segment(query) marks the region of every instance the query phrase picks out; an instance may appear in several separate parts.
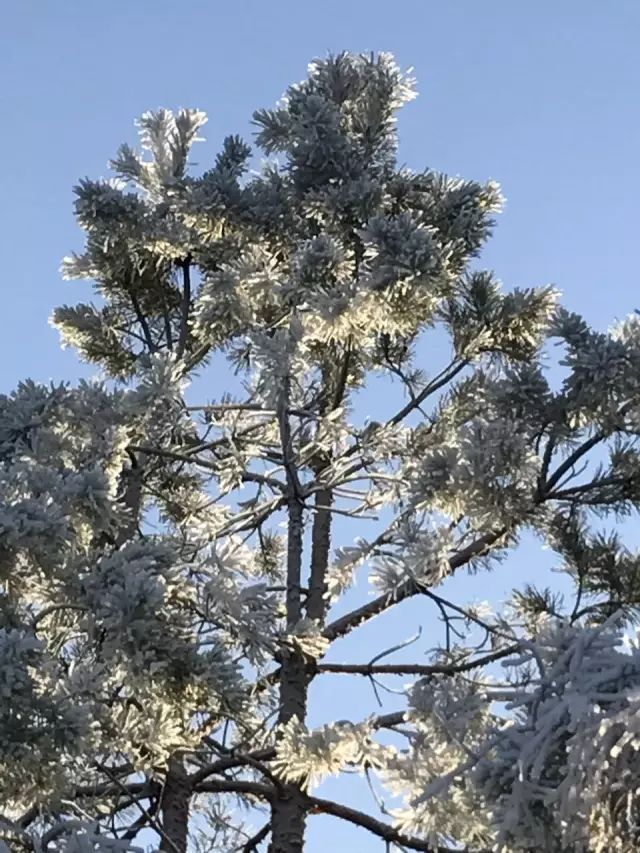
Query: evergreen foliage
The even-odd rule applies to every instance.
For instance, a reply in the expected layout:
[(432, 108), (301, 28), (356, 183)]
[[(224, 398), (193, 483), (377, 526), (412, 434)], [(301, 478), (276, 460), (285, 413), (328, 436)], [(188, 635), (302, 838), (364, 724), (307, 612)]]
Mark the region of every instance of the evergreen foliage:
[[(640, 558), (626, 548), (616, 524), (640, 505), (640, 316), (602, 334), (560, 306), (552, 287), (508, 291), (476, 262), (502, 202), (498, 186), (399, 167), (395, 115), (415, 95), (414, 82), (390, 57), (342, 54), (316, 62), (275, 108), (255, 112), (256, 146), (265, 164), (253, 173), (250, 146), (230, 135), (211, 168), (194, 175), (188, 160), (207, 117), (197, 110), (147, 112), (139, 121), (140, 151), (123, 144), (112, 163), (113, 180), (82, 180), (76, 188), (76, 217), (86, 236), (85, 251), (64, 260), (65, 277), (92, 280), (97, 301), (56, 309), (53, 320), (62, 335), (104, 378), (74, 388), (23, 383), (0, 407), (0, 850), (78, 853), (136, 850), (142, 830), (154, 830), (160, 850), (302, 852), (306, 825), (318, 812), (351, 822), (392, 850), (631, 852), (640, 845), (640, 649), (626, 638), (640, 606)], [(450, 601), (439, 587), (457, 571), (487, 571), (509, 554), (528, 530), (550, 547), (573, 582), (575, 597), (566, 604), (547, 590), (524, 586), (499, 613)], [(332, 663), (331, 646), (375, 617), (417, 595), (445, 621), (441, 642), (428, 662), (394, 664), (382, 637), (369, 662)], [(403, 674), (409, 684), (391, 712), (311, 728), (306, 717), (310, 682), (331, 674), (376, 680)], [(385, 816), (318, 797), (313, 790), (323, 777), (356, 769), (373, 777), (402, 803)], [(378, 375), (393, 379), (406, 401), (378, 422), (363, 421), (354, 397)], [(425, 371), (425, 344), (434, 328), (449, 335), (450, 360)], [(244, 393), (233, 397), (220, 383), (218, 369), (225, 361), (241, 378)], [(550, 385), (548, 348), (561, 343), (563, 383)], [(365, 588), (355, 609), (340, 607), (357, 574)], [(196, 406), (191, 398), (206, 381), (211, 392)]]

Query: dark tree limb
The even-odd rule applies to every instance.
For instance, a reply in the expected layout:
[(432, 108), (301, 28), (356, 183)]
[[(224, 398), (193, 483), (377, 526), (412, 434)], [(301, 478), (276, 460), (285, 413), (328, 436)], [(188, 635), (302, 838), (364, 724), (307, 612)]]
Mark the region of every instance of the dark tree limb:
[[(396, 604), (418, 594), (424, 590), (424, 586), (412, 579), (407, 579), (392, 593), (383, 594), (330, 623), (325, 630), (324, 634), (331, 641), (347, 634), (352, 630)], [(508, 530), (504, 527), (482, 536), (450, 558), (449, 563), (451, 573), (467, 563), (473, 558), (486, 552), (506, 535)]]
[(144, 338), (150, 353), (154, 353), (157, 351), (157, 347), (153, 339), (149, 325), (147, 320), (134, 293), (130, 291), (130, 297), (136, 318), (143, 332)]
[(179, 336), (176, 353), (179, 359), (182, 357), (186, 349), (188, 334), (188, 327), (189, 315), (191, 304), (191, 279), (190, 275), (191, 259), (187, 258), (182, 264), (183, 278), (183, 288)]
[(316, 797), (307, 797), (310, 813), (322, 813), (344, 820), (368, 831), (389, 843), (395, 844), (405, 849), (421, 851), (428, 853), (453, 853), (452, 849), (441, 845), (436, 848), (423, 839), (405, 834), (396, 829), (392, 826), (377, 819), (365, 813), (342, 804)]
[(316, 666), (316, 673), (357, 674), (365, 676), (382, 675), (415, 675), (419, 676), (442, 675), (449, 676), (459, 673), (471, 671), (476, 668), (484, 666), (501, 659), (517, 651), (518, 646), (514, 644), (501, 650), (458, 664), (427, 665), (413, 664), (392, 664), (386, 665), (321, 663)]
[[(194, 455), (189, 455), (166, 449), (147, 446), (131, 445), (130, 450), (160, 457), (176, 461), (197, 465), (203, 468), (215, 471), (219, 469), (215, 464), (207, 460), (203, 460)], [(274, 489), (281, 492), (285, 491), (285, 484), (276, 478), (260, 474), (254, 472), (246, 471), (242, 476), (243, 482), (269, 486)]]
[(205, 781), (211, 776), (224, 773), (230, 770), (247, 766), (248, 763), (247, 758), (262, 762), (268, 761), (275, 757), (276, 752), (274, 748), (265, 748), (265, 749), (252, 752), (247, 756), (238, 756), (233, 753), (220, 759), (205, 767), (201, 768), (190, 776), (190, 781), (192, 788), (196, 788), (201, 783)]
[(260, 844), (263, 841), (267, 838), (271, 830), (271, 825), (268, 821), (259, 831), (246, 842), (242, 848), (242, 853), (253, 853), (253, 851), (257, 851)]
[(455, 360), (444, 369), (429, 383), (419, 393), (414, 395), (411, 400), (388, 421), (386, 425), (395, 425), (399, 423), (412, 412), (418, 408), (427, 398), (445, 386), (469, 364), (468, 360), (464, 359), (459, 361)]
[(221, 779), (210, 779), (200, 783), (194, 788), (194, 793), (233, 793), (242, 795), (269, 802), (273, 799), (275, 792), (274, 788), (262, 783), (245, 780)]
[[(306, 812), (327, 814), (349, 822), (367, 830), (386, 841), (411, 850), (425, 851), (427, 853), (454, 853), (451, 849), (440, 845), (437, 849), (422, 839), (404, 834), (393, 827), (365, 813), (329, 800), (301, 794)], [(273, 801), (275, 794), (274, 789), (261, 783), (229, 780), (213, 780), (199, 784), (197, 791), (201, 793), (214, 793), (227, 792), (248, 794), (262, 800)], [(404, 712), (380, 716), (379, 721), (387, 726), (403, 722)], [(279, 852), (281, 848), (272, 848)]]

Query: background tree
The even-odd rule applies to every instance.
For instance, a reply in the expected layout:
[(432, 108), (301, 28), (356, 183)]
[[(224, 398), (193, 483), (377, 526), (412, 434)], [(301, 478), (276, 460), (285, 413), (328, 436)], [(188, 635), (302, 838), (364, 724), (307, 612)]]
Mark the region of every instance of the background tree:
[[(257, 146), (269, 159), (258, 173), (246, 175), (251, 151), (238, 137), (227, 137), (213, 167), (197, 177), (188, 172), (188, 156), (206, 117), (197, 110), (147, 112), (140, 120), (142, 154), (124, 145), (112, 164), (116, 180), (80, 182), (75, 203), (87, 250), (64, 261), (67, 277), (93, 279), (99, 301), (54, 312), (63, 339), (104, 372), (104, 383), (44, 388), (27, 382), (0, 403), (1, 496), (0, 760), (1, 832), (10, 850), (123, 850), (146, 829), (155, 830), (161, 849), (183, 853), (190, 833), (196, 850), (301, 852), (307, 820), (319, 812), (350, 821), (392, 849), (634, 850), (637, 842), (639, 652), (618, 647), (639, 600), (638, 560), (611, 531), (593, 528), (599, 516), (623, 517), (638, 506), (639, 323), (635, 316), (603, 335), (560, 307), (551, 288), (504, 293), (492, 275), (472, 267), (501, 204), (499, 188), (397, 166), (395, 112), (414, 95), (413, 82), (389, 56), (340, 55), (311, 64), (307, 80), (290, 88), (277, 109), (256, 112)], [(547, 590), (524, 587), (501, 614), (469, 608), (447, 598), (439, 586), (458, 570), (484, 571), (507, 555), (529, 529), (556, 551), (576, 590), (567, 607)], [(327, 659), (332, 644), (417, 594), (436, 605), (443, 621), (443, 638), (430, 663), (392, 663), (382, 637), (368, 659), (340, 665)], [(414, 679), (392, 711), (309, 729), (306, 722), (310, 683), (330, 672), (379, 681), (393, 674)], [(328, 774), (358, 769), (403, 799), (390, 815), (375, 815), (313, 795), (313, 785)], [(378, 422), (360, 417), (356, 395), (379, 374), (399, 382), (406, 400)], [(436, 328), (448, 334), (450, 361), (424, 371), (424, 337)], [(552, 388), (545, 370), (549, 342), (563, 344), (564, 381)], [(343, 596), (366, 568), (371, 587), (352, 610), (340, 606)], [(237, 372), (241, 391), (228, 394), (225, 364)]]

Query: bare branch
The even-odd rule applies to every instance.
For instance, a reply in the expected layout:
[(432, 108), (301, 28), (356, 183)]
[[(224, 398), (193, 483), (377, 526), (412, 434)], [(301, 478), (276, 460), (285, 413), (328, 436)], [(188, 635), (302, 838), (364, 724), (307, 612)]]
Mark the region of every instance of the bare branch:
[[(325, 630), (324, 634), (330, 641), (343, 636), (355, 628), (393, 606), (423, 591), (424, 587), (413, 579), (406, 579), (393, 593), (386, 593), (368, 602), (355, 610), (348, 613), (329, 624)], [(449, 559), (450, 574), (475, 557), (487, 551), (502, 539), (508, 531), (505, 527), (483, 535)]]
[[(133, 840), (143, 828), (148, 825), (148, 816), (142, 813), (137, 820), (123, 833), (122, 838), (126, 840)], [(150, 815), (155, 818), (160, 805), (160, 800), (159, 797), (152, 800), (147, 810), (148, 815)]]
[(416, 395), (399, 411), (390, 419), (387, 421), (387, 425), (395, 425), (401, 422), (408, 415), (417, 408), (431, 395), (446, 385), (470, 363), (465, 359), (460, 361), (456, 360), (452, 362), (439, 374), (420, 392)]
[(546, 481), (543, 486), (545, 496), (549, 495), (554, 486), (560, 481), (565, 474), (569, 472), (574, 465), (587, 453), (600, 442), (607, 438), (608, 434), (604, 430), (596, 433), (577, 448), (567, 458), (554, 472)]
[[(258, 414), (266, 415), (272, 418), (278, 417), (278, 412), (274, 409), (266, 409), (259, 403), (244, 402), (246, 403), (233, 403), (211, 404), (196, 406), (186, 406), (186, 412), (202, 412), (221, 413), (233, 411), (250, 412)], [(302, 418), (314, 419), (318, 416), (309, 410), (294, 408), (286, 408), (286, 414)]]
[(209, 765), (200, 769), (190, 776), (189, 781), (194, 789), (201, 783), (205, 781), (211, 776), (217, 774), (221, 774), (233, 769), (248, 766), (248, 760), (249, 758), (259, 762), (264, 762), (270, 760), (275, 757), (276, 753), (275, 748), (265, 748), (265, 749), (252, 752), (247, 755), (239, 756), (232, 751), (229, 755), (224, 757)]
[(271, 825), (268, 821), (258, 832), (247, 841), (242, 848), (242, 853), (252, 853), (252, 851), (256, 851), (261, 842), (267, 838), (271, 829)]
[[(312, 813), (324, 813), (350, 822), (368, 830), (379, 837), (391, 843), (397, 844), (411, 850), (427, 851), (427, 853), (436, 853), (435, 849), (425, 841), (416, 837), (405, 835), (389, 825), (355, 809), (327, 800), (302, 794), (306, 809)], [(239, 780), (214, 780), (201, 783), (197, 789), (197, 793), (217, 793), (224, 792), (239, 793), (254, 796), (259, 799), (270, 801), (275, 797), (275, 790), (264, 784)], [(448, 847), (438, 846), (439, 853), (447, 853)], [(399, 715), (386, 715), (390, 719)], [(397, 724), (403, 720), (397, 719)]]
[(53, 613), (67, 610), (84, 612), (88, 609), (84, 606), (70, 603), (68, 604), (53, 604), (44, 608), (35, 615), (32, 621), (32, 627), (35, 629), (39, 623), (41, 621)]
[(234, 793), (254, 797), (260, 800), (271, 801), (275, 795), (275, 789), (265, 784), (246, 780), (218, 779), (212, 779), (199, 783), (194, 789), (194, 793)]
[(395, 844), (406, 849), (424, 851), (431, 853), (453, 853), (452, 849), (441, 845), (436, 848), (424, 840), (414, 836), (406, 835), (393, 827), (363, 812), (335, 802), (321, 798), (310, 796), (306, 798), (311, 812), (328, 814), (351, 823), (365, 829), (389, 843)]
[(548, 499), (560, 500), (567, 499), (571, 500), (582, 495), (600, 488), (605, 488), (610, 486), (621, 487), (628, 485), (632, 480), (628, 477), (612, 476), (593, 480), (589, 482), (556, 491), (551, 491), (548, 495)]
[(154, 353), (157, 351), (157, 347), (153, 340), (153, 339), (149, 325), (134, 294), (130, 291), (130, 296), (135, 315), (142, 330), (148, 348), (150, 353)]
[(385, 728), (392, 728), (396, 726), (401, 725), (406, 722), (406, 711), (398, 711), (376, 716), (368, 720), (368, 724), (374, 729)]
[[(120, 782), (116, 784), (111, 780), (109, 781), (79, 786), (65, 795), (64, 800), (72, 800), (124, 794), (141, 799), (147, 799), (159, 794), (159, 784), (154, 781), (150, 781), (127, 783)], [(41, 806), (35, 805), (26, 811), (15, 823), (22, 828), (26, 828), (41, 816)]]
[(391, 664), (387, 665), (322, 663), (317, 665), (316, 669), (318, 673), (354, 674), (367, 676), (378, 675), (410, 675), (427, 676), (440, 674), (449, 676), (459, 673), (471, 671), (501, 659), (515, 652), (519, 647), (514, 644), (508, 647), (481, 657), (458, 664), (425, 665), (415, 664)]
[[(165, 842), (177, 853), (181, 853), (171, 839), (167, 836), (162, 827), (155, 818), (142, 804), (140, 794), (134, 798), (134, 803), (149, 826), (150, 826), (158, 833), (162, 840), (163, 848)], [(129, 788), (116, 776), (112, 773), (108, 767), (100, 765), (98, 769), (102, 772), (104, 772), (123, 793), (130, 793)]]

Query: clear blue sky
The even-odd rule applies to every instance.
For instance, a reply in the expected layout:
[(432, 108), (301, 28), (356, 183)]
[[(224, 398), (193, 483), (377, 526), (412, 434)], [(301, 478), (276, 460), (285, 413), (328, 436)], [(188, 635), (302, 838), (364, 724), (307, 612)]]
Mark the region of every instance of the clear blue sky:
[[(89, 298), (85, 284), (61, 282), (57, 270), (62, 256), (82, 243), (72, 216), (72, 186), (79, 177), (106, 175), (106, 162), (123, 140), (134, 142), (133, 120), (147, 108), (195, 106), (208, 111), (207, 142), (196, 155), (204, 166), (226, 133), (250, 134), (249, 119), (254, 108), (272, 105), (289, 83), (303, 77), (310, 58), (340, 49), (393, 51), (404, 66), (414, 66), (421, 95), (401, 113), (401, 159), (416, 170), (427, 166), (471, 178), (500, 180), (509, 202), (483, 260), (509, 286), (554, 283), (563, 291), (566, 304), (601, 328), (640, 304), (636, 267), (640, 189), (640, 4), (635, 0), (565, 0), (458, 2), (454, 0), (325, 0), (321, 2), (236, 0), (231, 3), (197, 0), (56, 0), (4, 0), (0, 38), (0, 70), (2, 111), (0, 205), (3, 301), (0, 316), (0, 393), (10, 390), (20, 378), (71, 379), (87, 374), (71, 352), (63, 353), (46, 321), (54, 305)], [(316, 818), (307, 849), (320, 852), (329, 840), (335, 850), (378, 851), (378, 843)], [(340, 681), (319, 694), (320, 709), (355, 718), (355, 693)], [(414, 604), (402, 618), (406, 634), (418, 626), (424, 605)], [(483, 598), (510, 584), (493, 578), (480, 584)], [(530, 554), (523, 562), (532, 571), (536, 562)]]

